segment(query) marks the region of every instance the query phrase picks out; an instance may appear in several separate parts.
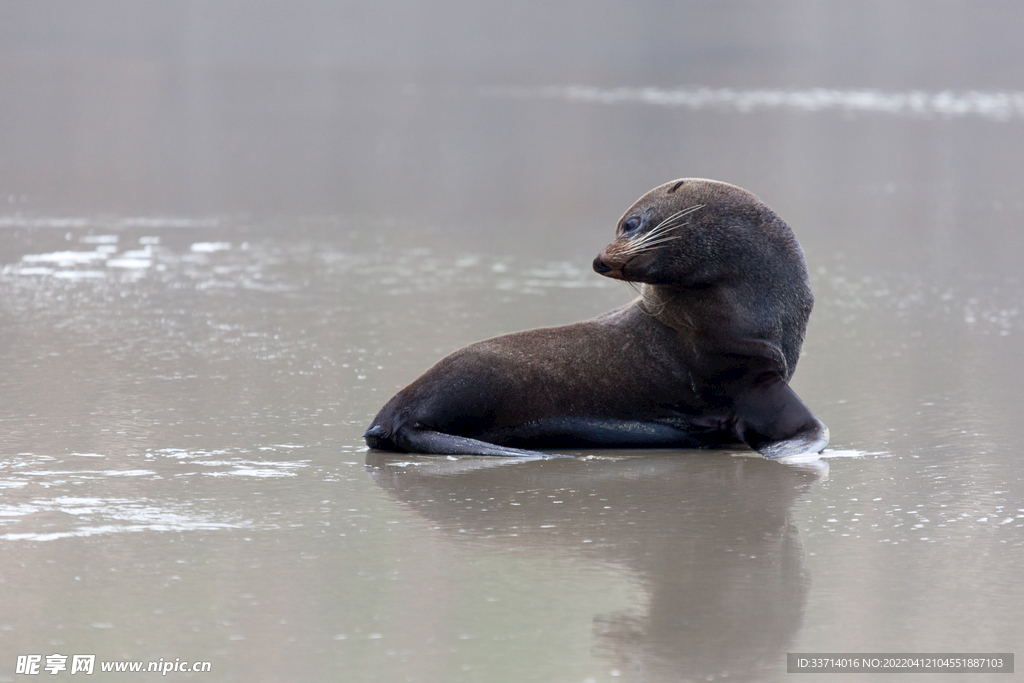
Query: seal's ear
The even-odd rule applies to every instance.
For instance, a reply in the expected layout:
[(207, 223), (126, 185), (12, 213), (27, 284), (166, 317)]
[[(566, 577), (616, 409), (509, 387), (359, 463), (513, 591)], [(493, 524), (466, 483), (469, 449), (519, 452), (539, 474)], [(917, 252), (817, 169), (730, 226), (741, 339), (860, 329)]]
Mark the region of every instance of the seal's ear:
[(826, 426), (816, 418), (780, 376), (773, 373), (771, 377), (744, 392), (736, 402), (734, 431), (738, 438), (765, 457), (773, 459), (789, 456), (818, 454), (828, 445), (829, 432)]

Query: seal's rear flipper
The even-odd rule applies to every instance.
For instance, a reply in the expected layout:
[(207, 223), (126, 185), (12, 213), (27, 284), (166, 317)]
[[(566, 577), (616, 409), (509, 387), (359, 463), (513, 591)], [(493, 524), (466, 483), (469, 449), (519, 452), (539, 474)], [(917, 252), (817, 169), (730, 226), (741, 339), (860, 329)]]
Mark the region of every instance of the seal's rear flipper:
[(470, 438), (448, 434), (436, 431), (411, 428), (400, 428), (396, 434), (389, 436), (379, 424), (368, 429), (364, 436), (370, 448), (375, 448), (433, 455), (475, 455), (537, 459), (561, 458), (571, 456), (505, 447)]
[(817, 419), (779, 376), (747, 391), (737, 403), (735, 429), (738, 437), (766, 458), (774, 459), (790, 456), (819, 454), (829, 443), (829, 429)]

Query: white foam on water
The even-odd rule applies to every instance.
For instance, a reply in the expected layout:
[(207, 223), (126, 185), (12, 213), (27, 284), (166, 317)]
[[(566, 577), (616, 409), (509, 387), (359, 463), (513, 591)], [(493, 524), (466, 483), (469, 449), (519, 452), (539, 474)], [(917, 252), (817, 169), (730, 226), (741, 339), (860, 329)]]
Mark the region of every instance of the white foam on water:
[(234, 468), (228, 471), (208, 472), (202, 472), (206, 476), (218, 477), (237, 476), (264, 478), (270, 478), (293, 477), (298, 475), (293, 470), (307, 467), (309, 461), (300, 461), (296, 462), (284, 461), (221, 460), (209, 460), (205, 461), (196, 461), (196, 464), (208, 467), (216, 467), (220, 466)]
[(169, 228), (191, 228), (216, 227), (220, 223), (219, 219), (213, 218), (199, 219), (195, 219), (171, 217), (134, 217), (117, 220), (116, 226), (120, 227)]
[(868, 452), (851, 449), (841, 449), (835, 450), (831, 449), (827, 449), (821, 453), (821, 457), (826, 459), (837, 458), (857, 458), (864, 457), (868, 455), (876, 455), (881, 453)]
[(156, 475), (156, 472), (151, 470), (107, 470), (100, 473), (101, 474), (112, 477), (126, 477), (147, 476)]
[(917, 90), (898, 92), (888, 92), (872, 89), (855, 89), (849, 90), (818, 88), (796, 90), (774, 89), (757, 89), (743, 90), (727, 88), (692, 87), (686, 88), (632, 87), (606, 88), (582, 85), (535, 87), (489, 87), (480, 89), (480, 94), (485, 96), (524, 99), (560, 99), (573, 102), (609, 105), (630, 103), (669, 107), (682, 107), (694, 110), (718, 108), (744, 112), (772, 109), (784, 109), (807, 112), (817, 112), (830, 110), (930, 117), (934, 116), (951, 117), (977, 116), (1002, 121), (1024, 116), (1024, 92), (982, 91), (955, 92), (951, 91), (929, 92)]
[(149, 531), (178, 531), (235, 529), (249, 527), (252, 523), (214, 521), (203, 516), (191, 514), (186, 506), (180, 510), (155, 506), (146, 499), (132, 500), (62, 496), (49, 500), (35, 500), (27, 504), (0, 506), (0, 516), (19, 517), (25, 518), (25, 523), (29, 523), (33, 514), (59, 512), (79, 518), (98, 517), (94, 522), (100, 522), (61, 531), (8, 533), (0, 535), (0, 539), (9, 540), (49, 541), (72, 537), (84, 537), (115, 533)]
[(184, 459), (206, 457), (213, 455), (226, 455), (229, 451), (225, 449), (205, 450), (192, 450), (177, 448), (161, 448), (153, 452), (163, 457), (168, 457), (178, 459)]
[(16, 215), (14, 216), (0, 216), (0, 228), (11, 227), (15, 228), (30, 227), (57, 228), (65, 229), (72, 228), (83, 228), (88, 227), (90, 223), (88, 219), (82, 218), (30, 218)]
[(0, 535), (0, 539), (5, 540), (17, 541), (21, 540), (32, 541), (49, 541), (72, 537), (85, 537), (102, 534), (115, 533), (132, 530), (128, 528), (114, 525), (107, 525), (99, 527), (84, 527), (68, 532), (36, 533), (10, 533)]
[(104, 278), (106, 275), (104, 271), (87, 270), (87, 271), (66, 270), (53, 273), (54, 278), (70, 280), (80, 280)]
[(26, 504), (13, 505), (9, 504), (7, 505), (0, 505), (0, 517), (22, 516), (29, 515), (39, 510), (38, 508), (32, 505)]
[(872, 453), (851, 449), (842, 449), (836, 450), (830, 449), (826, 449), (820, 453), (812, 453), (781, 457), (776, 461), (791, 464), (797, 464), (813, 462), (819, 460), (838, 458), (858, 458), (880, 453)]
[(216, 530), (246, 528), (245, 525), (205, 522), (193, 522), (185, 525), (175, 523), (163, 524), (109, 525), (80, 527), (72, 531), (44, 533), (10, 533), (0, 535), (0, 539), (15, 541), (22, 540), (39, 542), (57, 540), (65, 538), (86, 537), (116, 533), (150, 531), (175, 531)]
[(270, 478), (291, 477), (298, 476), (293, 472), (283, 471), (278, 469), (239, 467), (231, 471), (225, 472), (212, 472), (202, 473), (208, 476), (218, 477), (233, 476), (241, 476), (263, 478)]
[(191, 245), (190, 250), (197, 253), (210, 253), (219, 251), (230, 250), (232, 246), (231, 243), (225, 242), (196, 242)]
[(28, 254), (23, 256), (21, 260), (25, 263), (51, 263), (55, 264), (59, 267), (68, 267), (85, 264), (90, 264), (107, 259), (108, 254), (100, 251), (62, 251), (40, 254)]
[(47, 267), (27, 267), (19, 268), (5, 267), (5, 272), (11, 272), (21, 276), (42, 275), (50, 275), (54, 273), (54, 269)]
[[(117, 219), (91, 219), (83, 217), (34, 217), (15, 214), (6, 216), (0, 216), (0, 228), (48, 228), (71, 229), (97, 228), (104, 229), (149, 228), (210, 228), (219, 226), (221, 222), (218, 218), (144, 217), (128, 217)], [(117, 243), (118, 235), (84, 235), (81, 241), (87, 243)]]
[(152, 260), (147, 258), (118, 258), (109, 260), (106, 263), (107, 267), (130, 269), (144, 269), (150, 267), (152, 264)]

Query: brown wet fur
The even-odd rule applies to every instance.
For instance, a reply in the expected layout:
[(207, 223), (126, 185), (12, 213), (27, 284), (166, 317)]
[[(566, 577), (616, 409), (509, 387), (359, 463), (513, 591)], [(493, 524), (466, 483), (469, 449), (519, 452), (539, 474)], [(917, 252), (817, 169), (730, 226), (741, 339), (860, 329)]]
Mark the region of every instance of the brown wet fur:
[(386, 404), (365, 434), (371, 448), (428, 453), (478, 453), (488, 455), (537, 455), (520, 449), (609, 446), (707, 447), (743, 442), (770, 457), (820, 450), (828, 440), (827, 430), (787, 386), (798, 359), (813, 301), (802, 252), (789, 227), (757, 197), (730, 184), (700, 179), (683, 179), (661, 185), (641, 197), (619, 220), (615, 240), (596, 257), (593, 268), (606, 276), (642, 284), (640, 298), (590, 321), (515, 333), (471, 344), (441, 360)]

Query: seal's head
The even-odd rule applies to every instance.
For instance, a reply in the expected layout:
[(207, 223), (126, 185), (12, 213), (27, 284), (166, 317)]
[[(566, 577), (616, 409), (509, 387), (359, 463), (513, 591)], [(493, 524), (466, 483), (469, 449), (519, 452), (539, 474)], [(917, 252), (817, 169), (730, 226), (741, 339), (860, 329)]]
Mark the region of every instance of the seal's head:
[[(619, 220), (616, 232), (616, 239), (597, 256), (593, 265), (595, 271), (610, 278), (638, 282), (651, 282), (660, 253), (673, 242), (680, 240), (691, 230), (692, 215), (705, 207), (698, 202), (692, 181), (679, 180), (661, 186), (647, 193), (631, 207)], [(682, 192), (678, 191), (688, 183), (691, 185)]]
[(644, 298), (661, 303), (676, 302), (665, 311), (664, 321), (670, 325), (673, 312), (699, 328), (716, 328), (742, 338), (767, 341), (779, 348), (786, 358), (789, 376), (795, 367), (813, 301), (801, 249), (789, 227), (771, 209), (754, 195), (731, 184), (702, 179), (680, 179), (657, 187), (640, 198), (619, 220), (615, 240), (598, 255), (593, 264), (595, 271), (607, 277), (644, 284)]

